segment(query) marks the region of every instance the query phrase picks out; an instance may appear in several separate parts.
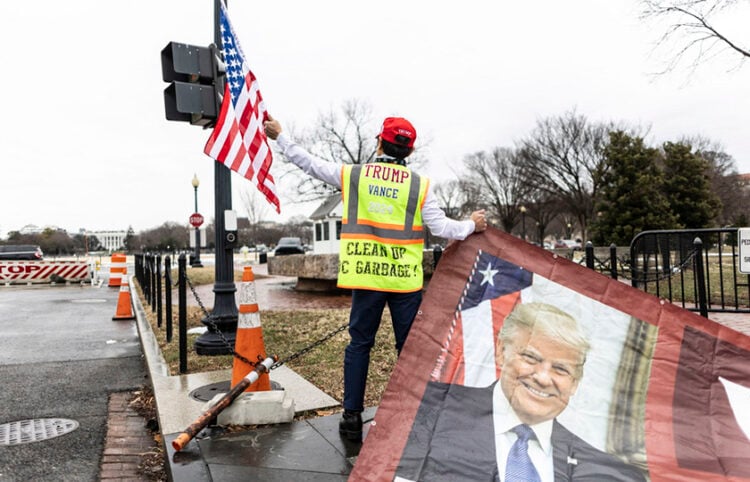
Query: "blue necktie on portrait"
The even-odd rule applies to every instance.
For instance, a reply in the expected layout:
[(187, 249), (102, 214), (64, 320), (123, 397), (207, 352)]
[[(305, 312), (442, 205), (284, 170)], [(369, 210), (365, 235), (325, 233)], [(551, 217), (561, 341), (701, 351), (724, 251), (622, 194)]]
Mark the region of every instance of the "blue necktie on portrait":
[(509, 452), (507, 460), (505, 477), (504, 482), (540, 482), (540, 478), (528, 454), (528, 443), (529, 439), (535, 438), (534, 431), (527, 425), (523, 424), (515, 427), (512, 430), (518, 437)]

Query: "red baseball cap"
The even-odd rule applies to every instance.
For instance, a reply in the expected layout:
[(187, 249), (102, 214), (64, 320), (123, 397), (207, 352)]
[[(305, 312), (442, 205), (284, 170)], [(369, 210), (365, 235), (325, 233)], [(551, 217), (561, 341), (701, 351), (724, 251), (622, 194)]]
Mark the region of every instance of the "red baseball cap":
[(413, 147), (416, 137), (416, 131), (412, 124), (406, 119), (398, 117), (389, 117), (384, 120), (379, 136), (384, 140), (393, 144), (411, 148)]

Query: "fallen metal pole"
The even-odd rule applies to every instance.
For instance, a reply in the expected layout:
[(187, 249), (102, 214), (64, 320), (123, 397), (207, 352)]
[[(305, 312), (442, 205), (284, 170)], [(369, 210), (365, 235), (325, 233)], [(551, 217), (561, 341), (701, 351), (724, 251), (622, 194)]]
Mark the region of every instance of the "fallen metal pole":
[(171, 443), (176, 453), (181, 450), (204, 428), (239, 396), (248, 387), (259, 379), (260, 375), (269, 371), (271, 366), (278, 360), (277, 356), (267, 358), (256, 366), (254, 370), (247, 375), (228, 392), (214, 405), (206, 411)]

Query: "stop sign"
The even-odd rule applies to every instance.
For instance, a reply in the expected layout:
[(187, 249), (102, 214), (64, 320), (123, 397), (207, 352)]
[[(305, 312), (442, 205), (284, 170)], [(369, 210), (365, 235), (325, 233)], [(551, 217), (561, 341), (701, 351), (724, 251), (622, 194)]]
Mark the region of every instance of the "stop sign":
[(195, 213), (190, 216), (189, 221), (192, 226), (197, 228), (201, 226), (202, 225), (204, 221), (204, 217), (199, 213)]

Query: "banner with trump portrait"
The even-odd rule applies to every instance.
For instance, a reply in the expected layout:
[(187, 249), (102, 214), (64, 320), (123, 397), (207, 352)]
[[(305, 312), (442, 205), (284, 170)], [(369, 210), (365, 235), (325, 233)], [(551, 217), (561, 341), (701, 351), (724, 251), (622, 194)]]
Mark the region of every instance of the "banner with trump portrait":
[(353, 469), (351, 480), (404, 481), (624, 480), (679, 481), (710, 480), (750, 481), (750, 337), (499, 231), (490, 229), (449, 246), (443, 253)]

